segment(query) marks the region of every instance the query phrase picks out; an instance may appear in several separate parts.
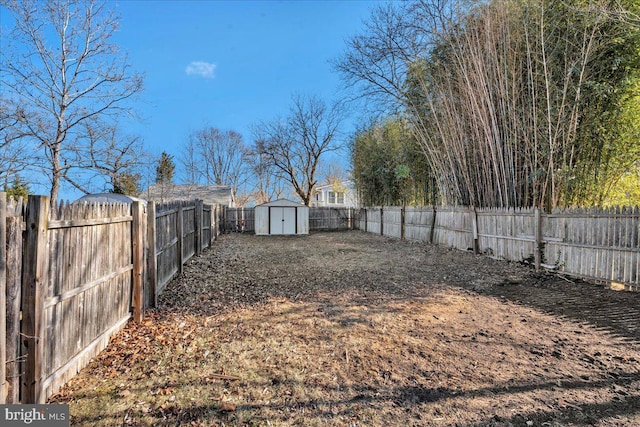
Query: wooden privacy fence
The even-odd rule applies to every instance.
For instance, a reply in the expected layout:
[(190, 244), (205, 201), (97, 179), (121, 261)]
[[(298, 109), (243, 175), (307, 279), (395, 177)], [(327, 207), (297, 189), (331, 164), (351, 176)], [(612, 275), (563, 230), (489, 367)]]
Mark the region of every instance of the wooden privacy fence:
[(355, 226), (354, 221), (355, 209), (346, 207), (310, 207), (309, 212), (309, 226), (311, 231), (316, 231), (327, 230), (331, 231), (342, 230), (352, 230)]
[[(309, 207), (309, 227), (310, 231), (333, 230), (350, 230), (354, 228), (355, 209), (346, 207)], [(227, 207), (224, 211), (222, 222), (224, 223), (223, 231), (228, 232), (242, 232), (255, 233), (255, 215), (253, 207), (247, 208), (231, 208)]]
[(551, 213), (544, 213), (537, 209), (486, 209), (462, 207), (384, 207), (364, 207), (356, 213), (355, 223), (357, 228), (369, 232), (404, 239), (422, 241), (475, 252), (500, 259), (529, 262), (539, 268), (553, 269), (577, 277), (622, 284), (628, 289), (640, 290), (640, 208), (582, 209), (557, 210)]
[(42, 403), (73, 376), (107, 345), (111, 336), (123, 327), (132, 315), (137, 322), (142, 320), (145, 307), (154, 306), (159, 292), (188, 259), (210, 245), (216, 234), (216, 209), (199, 201), (157, 206), (151, 201), (147, 206), (137, 201), (130, 204), (64, 204), (50, 210), (48, 197), (30, 195), (25, 207), (19, 202), (7, 203), (5, 193), (0, 193), (0, 340), (2, 347), (0, 362), (0, 403)]
[(253, 207), (247, 208), (242, 207), (240, 208), (233, 208), (227, 207), (224, 209), (223, 220), (223, 232), (244, 232), (255, 233), (255, 210)]
[(155, 252), (149, 255), (151, 265), (155, 259), (155, 266), (150, 265), (150, 271), (156, 271), (156, 276), (150, 279), (149, 293), (147, 297), (149, 305), (154, 306), (160, 293), (174, 276), (181, 273), (184, 263), (194, 255), (198, 255), (212, 244), (219, 232), (217, 226), (219, 222), (218, 215), (221, 209), (217, 207), (203, 204), (201, 200), (187, 202), (172, 202), (156, 205), (149, 202), (150, 216), (155, 216), (154, 230), (149, 232), (149, 236), (155, 236), (155, 244), (150, 244), (149, 248)]

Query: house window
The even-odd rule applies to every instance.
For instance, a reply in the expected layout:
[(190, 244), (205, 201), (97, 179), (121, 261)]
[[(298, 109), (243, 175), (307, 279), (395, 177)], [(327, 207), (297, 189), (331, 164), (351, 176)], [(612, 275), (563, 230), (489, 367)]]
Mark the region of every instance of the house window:
[(345, 193), (343, 192), (339, 192), (329, 191), (328, 194), (328, 203), (331, 204), (344, 204), (345, 202)]

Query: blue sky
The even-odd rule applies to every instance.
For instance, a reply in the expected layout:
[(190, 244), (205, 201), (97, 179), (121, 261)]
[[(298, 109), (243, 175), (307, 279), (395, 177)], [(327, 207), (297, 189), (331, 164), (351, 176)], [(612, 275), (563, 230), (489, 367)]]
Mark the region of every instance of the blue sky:
[[(181, 149), (192, 132), (210, 126), (242, 133), (246, 144), (253, 144), (252, 126), (287, 114), (294, 94), (316, 96), (329, 103), (342, 98), (340, 76), (332, 70), (331, 61), (337, 59), (346, 49), (345, 41), (362, 29), (372, 9), (381, 2), (363, 0), (317, 1), (106, 0), (120, 15), (120, 28), (112, 40), (128, 58), (132, 70), (144, 74), (144, 91), (131, 102), (132, 109), (141, 117), (141, 122), (119, 121), (122, 135), (140, 135), (148, 152), (157, 157), (164, 151), (174, 156), (178, 167), (178, 182), (181, 178), (179, 161)], [(343, 123), (341, 143), (355, 130), (357, 113)], [(60, 199), (74, 200), (83, 194), (62, 183)], [(326, 159), (328, 163), (339, 163), (343, 170), (349, 169), (347, 151)], [(26, 177), (33, 183), (31, 190), (40, 194), (48, 194), (48, 185), (39, 185), (43, 177)], [(0, 6), (0, 26), (5, 30), (12, 26), (12, 17)], [(155, 174), (151, 169), (141, 185), (146, 186)]]
[[(247, 143), (252, 143), (251, 124), (286, 114), (294, 93), (317, 95), (328, 102), (339, 97), (340, 77), (333, 71), (329, 61), (338, 57), (345, 50), (345, 40), (360, 30), (376, 1), (174, 1), (122, 0), (117, 3), (117, 9), (122, 18), (120, 30), (115, 40), (127, 54), (134, 69), (146, 74), (144, 94), (136, 103), (136, 109), (145, 119), (132, 130), (143, 137), (148, 150), (158, 156), (164, 149), (178, 158), (181, 147), (191, 131), (210, 125), (223, 129), (233, 129), (243, 134)], [(344, 130), (348, 135), (356, 124), (351, 120), (346, 122)]]

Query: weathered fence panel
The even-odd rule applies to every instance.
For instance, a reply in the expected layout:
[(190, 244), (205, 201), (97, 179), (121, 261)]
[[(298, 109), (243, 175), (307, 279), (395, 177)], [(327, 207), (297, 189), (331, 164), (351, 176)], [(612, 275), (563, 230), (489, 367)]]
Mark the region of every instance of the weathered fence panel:
[(310, 207), (309, 212), (309, 227), (310, 231), (333, 230), (349, 230), (354, 228), (354, 209), (345, 207), (344, 208), (326, 207)]
[(404, 208), (399, 207), (385, 206), (382, 211), (382, 223), (383, 225), (381, 234), (391, 237), (402, 238), (404, 234), (403, 235), (404, 221)]
[(62, 204), (50, 210), (48, 197), (30, 196), (26, 205), (20, 200), (8, 200), (0, 192), (0, 343), (0, 368), (5, 376), (0, 378), (0, 396), (5, 403), (41, 403), (72, 377), (106, 346), (111, 336), (121, 328), (132, 315), (137, 322), (142, 320), (145, 307), (154, 305), (158, 294), (166, 283), (187, 259), (210, 245), (217, 232), (214, 228), (216, 209), (199, 201), (183, 203), (168, 207), (160, 206), (158, 214), (153, 201), (146, 206), (137, 201), (132, 204)]
[(466, 207), (439, 207), (437, 211), (436, 219), (434, 227), (434, 236), (433, 243), (463, 250), (472, 250), (474, 246), (473, 231), (473, 221), (471, 217), (471, 211)]
[(365, 208), (361, 208), (357, 210), (356, 210), (354, 214), (355, 215), (354, 228), (359, 230), (366, 231), (367, 231), (367, 221), (366, 210)]
[(371, 233), (378, 234), (382, 234), (383, 230), (382, 225), (382, 219), (383, 207), (368, 207), (365, 212), (366, 218), (367, 231)]
[[(138, 209), (141, 217), (143, 207), (136, 201), (133, 206), (122, 204), (101, 205), (95, 204), (85, 204), (61, 205), (52, 211), (47, 226), (46, 244), (50, 247), (45, 260), (48, 270), (41, 291), (41, 307), (43, 333), (38, 347), (42, 348), (41, 363), (41, 390), (36, 391), (35, 401), (42, 401), (70, 379), (94, 356), (106, 346), (112, 334), (120, 329), (130, 317), (132, 302), (132, 287), (141, 292), (141, 272), (133, 268), (142, 264), (142, 237), (137, 245), (136, 253), (132, 252), (132, 235), (141, 235), (145, 230), (134, 230), (137, 225), (130, 211)], [(134, 312), (141, 312), (140, 302), (134, 304)], [(32, 252), (32, 248), (26, 247), (26, 253)]]
[(178, 222), (178, 207), (171, 204), (156, 205), (156, 251), (157, 263), (156, 294), (161, 293), (165, 286), (178, 271)]
[(254, 208), (246, 208), (242, 207), (238, 208), (233, 208), (225, 207), (225, 230), (228, 232), (240, 232), (255, 233), (255, 212)]
[(155, 233), (156, 277), (150, 280), (155, 283), (155, 290), (153, 298), (148, 298), (155, 300), (172, 278), (177, 274), (181, 273), (184, 263), (193, 256), (200, 253), (203, 248), (210, 246), (217, 233), (215, 229), (216, 220), (213, 216), (216, 211), (215, 207), (203, 204), (201, 200), (194, 201), (179, 201), (160, 204), (154, 206), (155, 212)]
[(543, 230), (544, 252), (544, 261), (547, 267), (583, 277), (619, 283), (638, 289), (640, 285), (640, 208), (620, 208), (608, 209), (588, 209), (558, 210), (545, 216)]
[[(404, 207), (404, 216), (400, 207), (373, 207), (360, 209), (355, 225), (361, 229), (373, 233), (434, 243), (462, 250), (467, 250), (501, 259), (529, 262), (539, 268), (543, 267), (584, 278), (621, 284), (630, 289), (640, 289), (640, 208), (584, 209), (572, 209), (543, 213), (536, 209), (477, 209), (466, 207)], [(402, 223), (398, 227), (398, 217)]]
[(195, 206), (184, 206), (182, 210), (182, 226), (183, 230), (182, 239), (182, 264), (196, 254), (196, 207)]
[(404, 235), (407, 240), (411, 240), (429, 242), (431, 241), (435, 216), (435, 209), (431, 207), (405, 207), (405, 222), (404, 226), (405, 230)]
[(500, 209), (480, 209), (476, 210), (479, 244), (479, 250), (484, 254), (498, 258), (513, 261), (529, 260), (534, 263), (536, 247), (536, 232), (533, 209), (510, 209), (506, 210)]

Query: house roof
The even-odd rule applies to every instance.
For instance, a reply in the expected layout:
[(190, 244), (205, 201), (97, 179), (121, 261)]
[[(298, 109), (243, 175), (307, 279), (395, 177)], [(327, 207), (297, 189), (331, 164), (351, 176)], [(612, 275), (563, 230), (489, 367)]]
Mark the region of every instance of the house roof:
[[(354, 183), (352, 180), (348, 179), (349, 180), (340, 181), (339, 184), (343, 186), (346, 189), (353, 189), (354, 187)], [(316, 190), (320, 190), (333, 187), (335, 183), (324, 183), (326, 184), (317, 185), (315, 188)]]
[(135, 197), (121, 194), (111, 193), (99, 193), (97, 194), (91, 194), (83, 196), (75, 201), (81, 203), (91, 203), (95, 202), (100, 203), (123, 203), (130, 204), (134, 201), (141, 201), (146, 207), (147, 201), (140, 198)]
[(187, 184), (178, 185), (176, 184), (169, 184), (165, 185), (159, 184), (154, 184), (142, 193), (142, 197), (152, 200), (163, 202), (183, 200), (191, 200), (198, 199), (202, 200), (207, 204), (215, 204), (231, 206), (235, 206), (235, 198), (231, 186), (203, 185)]

